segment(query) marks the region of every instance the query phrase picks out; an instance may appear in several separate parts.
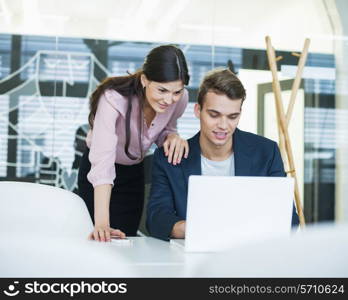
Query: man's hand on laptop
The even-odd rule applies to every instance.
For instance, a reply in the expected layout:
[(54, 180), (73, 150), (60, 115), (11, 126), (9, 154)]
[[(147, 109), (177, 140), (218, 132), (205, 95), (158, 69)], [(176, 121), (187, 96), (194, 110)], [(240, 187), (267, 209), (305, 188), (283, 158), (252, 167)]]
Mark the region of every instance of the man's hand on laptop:
[(174, 225), (171, 233), (171, 237), (175, 239), (184, 239), (185, 237), (186, 221), (182, 220), (183, 221), (179, 221)]

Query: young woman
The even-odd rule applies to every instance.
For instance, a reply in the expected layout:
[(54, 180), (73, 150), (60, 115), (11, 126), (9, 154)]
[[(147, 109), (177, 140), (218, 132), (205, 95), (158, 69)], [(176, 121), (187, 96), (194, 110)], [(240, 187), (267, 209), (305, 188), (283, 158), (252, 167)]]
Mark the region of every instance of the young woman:
[(188, 100), (188, 91), (183, 87), (189, 83), (188, 69), (184, 55), (180, 49), (171, 45), (164, 45), (152, 49), (145, 59), (142, 69), (133, 74), (126, 76), (108, 78), (100, 84), (91, 96), (90, 105), (89, 123), (91, 128), (87, 136), (86, 142), (88, 147), (81, 160), (78, 178), (79, 195), (84, 199), (94, 223), (94, 229), (89, 238), (100, 241), (110, 241), (110, 236), (136, 235), (142, 213), (144, 198), (144, 180), (143, 159), (145, 154), (153, 143), (163, 147), (168, 158), (168, 163), (176, 164), (181, 162), (182, 157), (187, 157), (189, 151), (187, 141), (181, 138), (176, 131), (176, 121), (184, 113)]

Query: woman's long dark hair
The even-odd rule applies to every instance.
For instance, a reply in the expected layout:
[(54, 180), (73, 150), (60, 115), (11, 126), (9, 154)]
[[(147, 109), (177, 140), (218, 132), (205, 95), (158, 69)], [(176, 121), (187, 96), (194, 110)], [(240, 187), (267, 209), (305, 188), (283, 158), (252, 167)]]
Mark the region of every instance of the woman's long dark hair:
[[(88, 119), (91, 129), (93, 129), (93, 123), (100, 98), (106, 89), (113, 89), (123, 96), (128, 98), (128, 106), (125, 120), (126, 122), (126, 133), (125, 152), (130, 159), (134, 160), (138, 159), (129, 153), (129, 147), (131, 136), (130, 127), (130, 123), (132, 107), (132, 97), (135, 96), (143, 103), (145, 96), (144, 90), (142, 86), (140, 78), (143, 73), (148, 80), (162, 83), (180, 80), (186, 85), (189, 83), (189, 75), (186, 60), (182, 51), (174, 45), (162, 45), (151, 50), (145, 59), (142, 69), (133, 74), (125, 76), (110, 77), (104, 80), (96, 89), (92, 94), (90, 98), (90, 111)], [(141, 150), (142, 145), (139, 145)]]

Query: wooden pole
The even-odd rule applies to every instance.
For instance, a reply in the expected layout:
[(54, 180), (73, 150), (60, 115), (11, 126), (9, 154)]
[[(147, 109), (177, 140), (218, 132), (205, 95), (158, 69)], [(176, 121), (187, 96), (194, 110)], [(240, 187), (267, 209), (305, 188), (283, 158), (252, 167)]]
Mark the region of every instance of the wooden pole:
[(285, 145), (285, 141), (284, 136), (281, 129), (280, 125), (278, 125), (279, 144), (279, 148), (283, 161), (285, 170), (289, 170), (288, 158), (287, 155)]
[(276, 110), (278, 117), (280, 127), (282, 132), (284, 136), (285, 147), (288, 159), (290, 171), (290, 175), (294, 178), (295, 182), (295, 187), (294, 191), (295, 197), (295, 201), (300, 221), (301, 227), (304, 227), (305, 223), (302, 206), (301, 204), (297, 178), (294, 162), (291, 144), (289, 135), (288, 130), (288, 125), (283, 106), (282, 101), (281, 94), (281, 90), (280, 83), (278, 79), (276, 60), (275, 52), (271, 44), (270, 36), (266, 36), (267, 53), (270, 69), (272, 73), (273, 79), (272, 84), (276, 102)]
[(289, 124), (293, 110), (294, 105), (297, 94), (297, 92), (300, 86), (301, 80), (302, 75), (305, 64), (307, 58), (308, 50), (310, 44), (310, 40), (307, 38), (305, 41), (303, 49), (301, 54), (300, 57), (296, 74), (295, 79), (293, 83), (291, 93), (290, 100), (286, 116), (287, 125)]
[[(292, 55), (296, 56), (300, 58), (299, 61), (295, 79), (292, 86), (290, 99), (286, 115), (287, 125), (288, 127), (289, 125), (292, 114), (295, 101), (299, 87), (300, 87), (301, 79), (303, 71), (307, 57), (310, 43), (310, 39), (306, 38), (303, 49), (301, 53), (301, 54), (296, 53), (292, 52)], [(282, 135), (280, 127), (279, 128), (279, 146), (283, 159), (285, 165), (285, 169), (290, 171), (291, 172), (287, 163), (289, 159), (281, 152), (286, 152), (284, 144), (284, 136)]]

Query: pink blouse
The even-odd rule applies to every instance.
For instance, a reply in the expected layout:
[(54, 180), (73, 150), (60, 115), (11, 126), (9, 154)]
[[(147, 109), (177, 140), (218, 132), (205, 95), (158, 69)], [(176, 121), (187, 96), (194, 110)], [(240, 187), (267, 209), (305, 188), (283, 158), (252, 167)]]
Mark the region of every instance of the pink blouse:
[[(88, 132), (86, 140), (87, 145), (90, 150), (89, 157), (91, 164), (91, 169), (87, 176), (90, 183), (94, 186), (105, 184), (113, 184), (116, 174), (114, 164), (132, 165), (140, 162), (141, 153), (139, 147), (139, 126), (137, 120), (142, 117), (139, 110), (139, 100), (135, 95), (132, 100), (132, 109), (130, 127), (131, 135), (129, 147), (129, 153), (140, 158), (136, 160), (129, 159), (124, 150), (125, 142), (126, 141), (125, 118), (128, 105), (128, 99), (124, 97), (114, 90), (105, 90), (100, 99), (94, 121), (93, 129)], [(153, 143), (160, 147), (169, 133), (176, 133), (176, 127), (177, 119), (183, 114), (188, 102), (188, 92), (185, 88), (182, 98), (177, 102), (169, 106), (165, 112), (157, 114), (156, 115), (149, 127), (144, 122), (141, 138), (142, 153), (146, 153)]]

